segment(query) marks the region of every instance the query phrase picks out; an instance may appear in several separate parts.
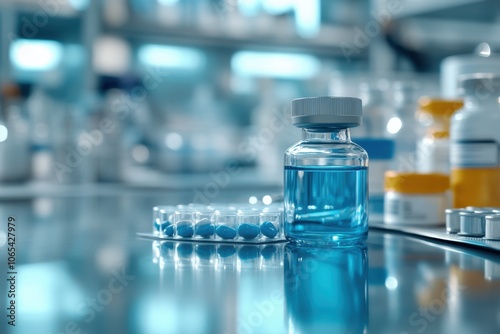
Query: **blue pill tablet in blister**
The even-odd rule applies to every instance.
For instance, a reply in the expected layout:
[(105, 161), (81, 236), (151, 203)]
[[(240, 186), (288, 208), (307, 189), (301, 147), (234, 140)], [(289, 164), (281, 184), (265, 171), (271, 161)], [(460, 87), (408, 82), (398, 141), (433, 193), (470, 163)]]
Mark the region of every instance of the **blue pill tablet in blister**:
[(196, 223), (196, 225), (195, 234), (204, 238), (208, 238), (214, 235), (215, 233), (215, 227), (213, 223), (211, 223), (209, 219), (203, 219)]
[(193, 236), (194, 232), (193, 227), (190, 225), (179, 225), (181, 226), (177, 226), (177, 235), (183, 238), (189, 238)]
[(222, 225), (223, 226), (218, 226), (216, 230), (216, 234), (223, 239), (224, 239), (228, 240), (233, 239), (236, 237), (237, 233), (236, 229), (233, 228), (228, 226)]
[(160, 223), (159, 223), (156, 221), (155, 220), (154, 226), (155, 230), (156, 230), (165, 235), (170, 236), (170, 237), (174, 235), (174, 227), (172, 223), (168, 221), (164, 221)]
[(156, 231), (160, 232), (164, 231), (164, 229), (168, 226), (172, 224), (168, 221), (165, 221), (161, 222), (157, 219), (158, 220), (155, 220), (153, 224), (154, 228)]
[(275, 238), (278, 233), (278, 229), (276, 227), (272, 222), (268, 221), (262, 223), (260, 230), (263, 235), (271, 239)]
[(248, 240), (255, 239), (260, 233), (260, 229), (257, 225), (246, 223), (242, 223), (238, 228), (238, 235), (243, 238)]
[(167, 236), (171, 237), (174, 236), (174, 225), (170, 223), (164, 230), (163, 233)]
[(153, 226), (154, 230), (159, 232), (161, 229), (161, 224), (159, 220), (157, 219), (156, 218), (153, 222)]
[(276, 206), (261, 207), (244, 205), (239, 206), (222, 205), (218, 207), (188, 204), (175, 207), (165, 206), (157, 206), (153, 208), (153, 234), (160, 237), (190, 239), (204, 239), (215, 242), (223, 240), (246, 243), (270, 242), (270, 239), (276, 240), (283, 237), (281, 232), (282, 228), (282, 211)]

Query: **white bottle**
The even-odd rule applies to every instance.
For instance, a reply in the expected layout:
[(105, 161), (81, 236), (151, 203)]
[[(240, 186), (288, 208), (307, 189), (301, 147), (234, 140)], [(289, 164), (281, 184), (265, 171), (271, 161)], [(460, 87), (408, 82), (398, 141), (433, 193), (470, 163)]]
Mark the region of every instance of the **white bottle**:
[(456, 100), (437, 98), (423, 97), (419, 99), (419, 108), (418, 117), (422, 126), (425, 128), (425, 133), (421, 139), (417, 142), (417, 170), (421, 173), (439, 173), (450, 174), (449, 159), (449, 131), (451, 116), (464, 105), (461, 100)]
[(489, 207), (500, 207), (500, 133), (499, 129), (500, 119), (500, 74), (481, 74), (465, 75), (461, 77), (461, 89), (464, 96), (464, 108), (457, 112), (452, 118), (450, 135), (451, 145), (450, 154), (451, 176), (451, 185), (454, 197), (453, 206), (459, 208), (468, 206)]
[(364, 115), (363, 120), (363, 125), (358, 128), (354, 128), (352, 132), (354, 137), (358, 137), (356, 134), (357, 129), (363, 129), (364, 137), (377, 138), (382, 138), (387, 136), (386, 129), (390, 108), (386, 103), (385, 96), (385, 91), (375, 85), (369, 85), (363, 82), (360, 86), (360, 95), (363, 102), (363, 111)]

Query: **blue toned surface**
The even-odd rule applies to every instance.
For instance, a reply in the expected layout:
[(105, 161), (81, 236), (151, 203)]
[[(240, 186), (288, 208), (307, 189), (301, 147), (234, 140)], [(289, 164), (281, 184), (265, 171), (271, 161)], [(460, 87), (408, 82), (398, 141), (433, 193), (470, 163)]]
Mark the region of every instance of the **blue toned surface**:
[[(153, 191), (135, 190), (129, 186), (98, 186), (94, 194), (86, 194), (88, 185), (77, 191), (72, 184), (67, 196), (63, 195), (0, 200), (0, 212), (16, 218), (16, 267), (18, 274), (16, 285), (16, 327), (8, 326), (6, 317), (0, 324), (0, 334), (72, 333), (125, 334), (145, 333), (194, 334), (228, 333), (235, 334), (285, 334), (301, 332), (307, 334), (360, 333), (366, 320), (362, 305), (365, 286), (359, 283), (364, 278), (355, 275), (360, 267), (353, 253), (341, 254), (336, 247), (317, 248), (327, 257), (316, 259), (317, 253), (309, 251), (296, 251), (282, 243), (259, 245), (260, 257), (243, 261), (237, 254), (242, 245), (216, 243), (216, 255), (205, 241), (154, 241), (137, 237), (135, 233), (151, 231), (151, 206), (157, 203), (172, 204), (189, 202), (193, 196), (192, 188), (183, 191)], [(451, 334), (498, 334), (500, 307), (500, 258), (497, 252), (488, 252), (401, 234), (372, 229), (366, 242), (368, 250), (368, 333)], [(249, 192), (260, 198), (266, 194), (280, 192), (278, 188), (258, 190), (245, 188), (237, 191), (221, 189), (217, 202), (247, 202)], [(0, 291), (9, 291), (4, 278), (0, 283)], [(11, 194), (13, 186), (4, 185), (0, 190)], [(7, 246), (5, 242), (0, 248), (6, 262)], [(344, 330), (347, 319), (352, 321), (352, 330)], [(5, 219), (0, 231), (8, 225)]]
[(194, 232), (193, 227), (190, 225), (179, 225), (181, 226), (177, 226), (177, 235), (178, 235), (184, 238), (189, 238), (193, 236)]
[(267, 221), (263, 223), (262, 222), (261, 229), (262, 234), (271, 239), (275, 238), (278, 233), (278, 231), (274, 224), (272, 222), (268, 221)]
[(222, 225), (223, 226), (218, 226), (216, 230), (216, 234), (223, 239), (233, 239), (235, 238), (237, 233), (236, 231), (237, 230), (233, 228), (228, 226)]
[(260, 232), (260, 228), (256, 225), (247, 223), (242, 223), (238, 228), (238, 234), (245, 239), (250, 240), (255, 238), (258, 236)]
[(351, 243), (366, 239), (368, 227), (367, 212), (368, 199), (367, 172), (367, 167), (332, 166), (324, 167), (293, 167), (285, 166), (285, 190), (284, 194), (285, 208), (285, 236), (292, 241), (316, 243)]

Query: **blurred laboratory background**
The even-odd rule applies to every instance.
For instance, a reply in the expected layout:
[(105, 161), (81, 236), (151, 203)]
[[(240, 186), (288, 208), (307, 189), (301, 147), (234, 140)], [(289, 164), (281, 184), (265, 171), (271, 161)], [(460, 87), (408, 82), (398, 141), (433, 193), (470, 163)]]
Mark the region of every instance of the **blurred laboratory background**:
[[(51, 185), (109, 182), (152, 187), (176, 188), (200, 184), (211, 178), (221, 187), (281, 186), (282, 180), (282, 156), (285, 149), (300, 139), (300, 131), (290, 124), (290, 101), (296, 97), (330, 95), (359, 96), (363, 99), (367, 116), (363, 126), (353, 131), (353, 137), (387, 138), (401, 130), (413, 144), (421, 132), (413, 116), (421, 96), (457, 98), (457, 73), (467, 73), (466, 67), (488, 59), (488, 66), (500, 71), (493, 51), (500, 47), (500, 2), (493, 0), (336, 0), (41, 0), (1, 0), (0, 5), (0, 82), (1, 86), (0, 123), (0, 182)], [(381, 154), (380, 161), (392, 158), (391, 154)]]

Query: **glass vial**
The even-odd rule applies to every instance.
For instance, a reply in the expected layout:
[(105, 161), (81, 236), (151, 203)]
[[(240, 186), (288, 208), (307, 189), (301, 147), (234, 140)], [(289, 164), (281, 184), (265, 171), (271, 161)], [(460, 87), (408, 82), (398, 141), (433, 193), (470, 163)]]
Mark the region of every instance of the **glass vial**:
[(288, 149), (285, 153), (284, 193), (285, 215), (285, 237), (292, 242), (311, 244), (348, 244), (366, 240), (368, 228), (368, 181), (367, 177), (368, 155), (364, 149), (351, 141), (349, 128), (359, 126), (362, 119), (361, 99), (349, 97), (315, 97), (292, 100), (292, 123), (297, 127), (302, 128), (302, 140)]

